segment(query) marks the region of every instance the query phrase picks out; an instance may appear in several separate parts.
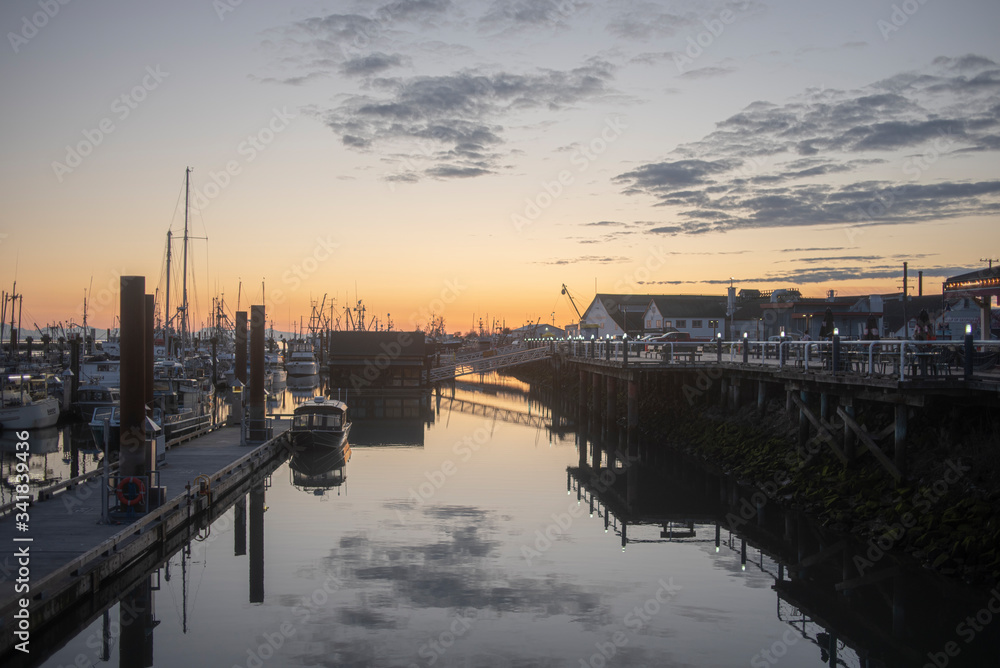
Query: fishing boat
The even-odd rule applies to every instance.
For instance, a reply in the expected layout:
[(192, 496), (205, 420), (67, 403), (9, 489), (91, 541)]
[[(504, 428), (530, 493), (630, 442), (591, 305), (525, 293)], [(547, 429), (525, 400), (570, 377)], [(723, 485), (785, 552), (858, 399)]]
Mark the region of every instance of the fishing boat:
[[(0, 388), (0, 429), (35, 429), (53, 426), (59, 420), (60, 406), (57, 399), (44, 396), (44, 380), (35, 381), (25, 376), (12, 376), (7, 379)], [(39, 389), (33, 383), (42, 383)]]
[(118, 388), (110, 388), (103, 385), (95, 384), (89, 384), (87, 385), (80, 385), (77, 392), (77, 400), (74, 405), (79, 414), (83, 416), (92, 415), (96, 408), (103, 407), (118, 406), (120, 403), (120, 396)]
[(287, 359), (285, 365), (289, 384), (302, 380), (311, 380), (317, 376), (318, 368), (313, 347), (311, 343), (305, 342), (293, 342)]
[(295, 407), (290, 433), (293, 450), (303, 450), (313, 448), (321, 448), (342, 449), (345, 443), (352, 424), (347, 419), (347, 404), (321, 396), (316, 396), (312, 400)]

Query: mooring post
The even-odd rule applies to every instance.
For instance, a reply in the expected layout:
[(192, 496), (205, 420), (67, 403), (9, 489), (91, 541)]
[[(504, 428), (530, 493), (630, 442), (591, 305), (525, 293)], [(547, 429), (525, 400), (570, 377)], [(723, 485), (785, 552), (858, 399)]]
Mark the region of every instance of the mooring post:
[(234, 343), (235, 347), (234, 356), (234, 377), (238, 380), (246, 387), (247, 383), (247, 311), (237, 311), (235, 314), (235, 324)]
[(145, 280), (143, 276), (121, 276), (120, 283), (121, 352), (120, 405), (120, 434), (119, 477), (145, 476), (151, 467), (150, 454), (145, 446), (145, 380), (144, 376), (145, 346), (144, 336), (145, 326)]
[(250, 385), (249, 414), (250, 430), (249, 439), (257, 444), (266, 441), (268, 437), (266, 426), (266, 408), (264, 383), (265, 379), (265, 332), (266, 324), (265, 307), (261, 305), (251, 305)]
[(895, 446), (894, 463), (897, 469), (905, 475), (906, 473), (906, 450), (908, 419), (908, 405), (900, 403), (895, 405)]

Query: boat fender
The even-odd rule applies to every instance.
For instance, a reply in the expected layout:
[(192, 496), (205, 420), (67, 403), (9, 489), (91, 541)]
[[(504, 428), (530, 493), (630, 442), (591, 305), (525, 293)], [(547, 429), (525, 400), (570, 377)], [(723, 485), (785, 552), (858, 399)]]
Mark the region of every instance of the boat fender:
[(139, 504), (143, 501), (145, 490), (142, 480), (136, 477), (129, 477), (121, 479), (116, 489), (116, 495), (120, 503), (124, 506), (128, 507)]

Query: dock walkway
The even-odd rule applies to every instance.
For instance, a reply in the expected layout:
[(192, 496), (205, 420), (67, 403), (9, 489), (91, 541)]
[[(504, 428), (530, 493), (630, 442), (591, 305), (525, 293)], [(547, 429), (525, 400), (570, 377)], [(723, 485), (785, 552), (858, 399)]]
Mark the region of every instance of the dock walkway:
[[(200, 475), (210, 476), (213, 488), (228, 489), (252, 472), (256, 465), (273, 457), (284, 442), (281, 435), (289, 426), (288, 420), (273, 420), (275, 438), (255, 447), (239, 445), (239, 429), (221, 428), (168, 451), (166, 463), (160, 465), (160, 484), (166, 488), (166, 503), (133, 523), (101, 524), (101, 477), (97, 476), (69, 489), (64, 489), (43, 501), (36, 501), (28, 507), (27, 531), (22, 529), (17, 513), (12, 512), (0, 517), (0, 545), (4, 546), (0, 556), (0, 629), (5, 640), (9, 639), (11, 615), (24, 593), (14, 592), (20, 566), (16, 554), (18, 548), (29, 547), (29, 567), (33, 618), (36, 607), (66, 590), (61, 581), (79, 578), (98, 568), (97, 563), (120, 555), (123, 562), (128, 559), (118, 551), (140, 533), (164, 539), (168, 528), (174, 530), (184, 518), (177, 518), (179, 508), (190, 508), (188, 487)], [(194, 502), (194, 510), (184, 514), (199, 513), (207, 502)]]

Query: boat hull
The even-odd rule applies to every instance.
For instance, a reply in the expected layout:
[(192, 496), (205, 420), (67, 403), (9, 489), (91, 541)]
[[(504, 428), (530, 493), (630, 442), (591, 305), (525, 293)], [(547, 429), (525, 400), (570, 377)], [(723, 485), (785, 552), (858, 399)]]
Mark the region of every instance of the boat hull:
[(0, 408), (0, 425), (4, 429), (37, 429), (54, 426), (58, 422), (60, 412), (58, 399), (48, 398), (25, 406), (11, 406)]
[(338, 450), (342, 449), (350, 430), (351, 426), (349, 422), (343, 430), (303, 430), (290, 432), (293, 452), (321, 448), (325, 449)]

